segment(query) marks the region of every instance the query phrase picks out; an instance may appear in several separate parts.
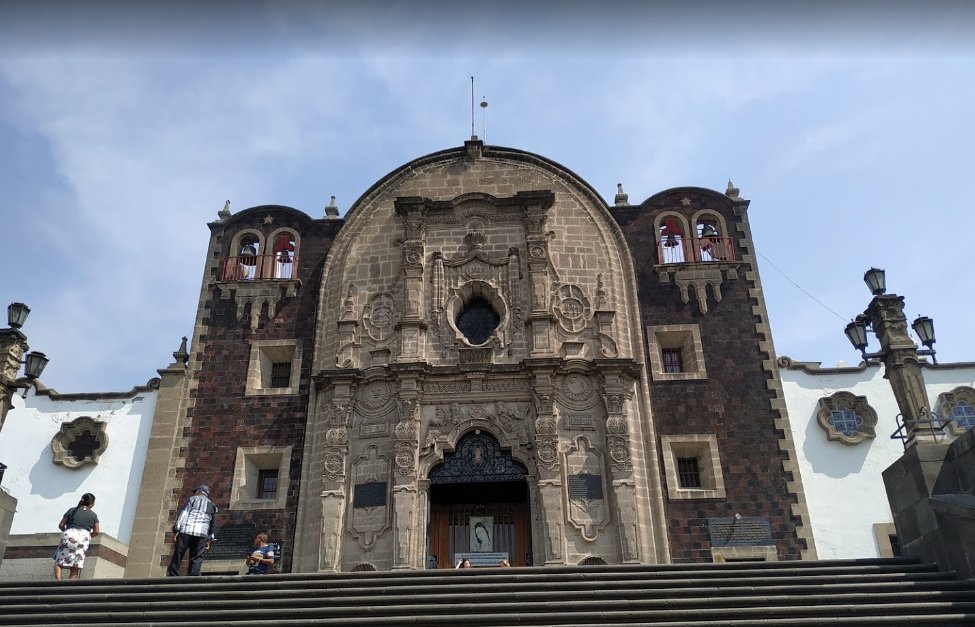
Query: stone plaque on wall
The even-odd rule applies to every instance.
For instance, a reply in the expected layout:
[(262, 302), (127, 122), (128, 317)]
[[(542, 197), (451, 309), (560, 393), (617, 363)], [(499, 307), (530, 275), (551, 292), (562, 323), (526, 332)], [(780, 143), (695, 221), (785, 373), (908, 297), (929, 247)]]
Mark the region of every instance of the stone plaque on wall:
[(211, 544), (210, 550), (205, 552), (205, 559), (244, 559), (252, 550), (257, 533), (255, 524), (225, 525), (215, 528), (216, 541)]

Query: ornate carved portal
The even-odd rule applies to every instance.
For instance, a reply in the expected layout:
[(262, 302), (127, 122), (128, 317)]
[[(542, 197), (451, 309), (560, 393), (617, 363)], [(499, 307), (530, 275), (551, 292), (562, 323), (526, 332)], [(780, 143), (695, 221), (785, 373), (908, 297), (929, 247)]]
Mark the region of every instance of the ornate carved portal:
[(524, 481), (528, 473), (526, 467), (512, 458), (510, 453), (503, 452), (497, 440), (486, 433), (476, 431), (462, 437), (458, 443), (455, 452), (446, 454), (443, 463), (433, 468), (429, 474), (430, 484), (499, 482)]
[(482, 431), (474, 431), (462, 437), (453, 453), (448, 453), (441, 464), (429, 472), (430, 519), (427, 563), (429, 567), (450, 568), (461, 558), (467, 558), (475, 565), (494, 566), (503, 558), (514, 566), (532, 565), (530, 509), (528, 503), (527, 468), (503, 450), (496, 439)]

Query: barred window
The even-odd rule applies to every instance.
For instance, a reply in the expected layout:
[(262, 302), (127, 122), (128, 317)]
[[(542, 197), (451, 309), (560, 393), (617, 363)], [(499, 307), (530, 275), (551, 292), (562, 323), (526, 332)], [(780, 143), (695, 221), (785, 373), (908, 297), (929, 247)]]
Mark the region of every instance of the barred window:
[(278, 486), (278, 469), (260, 469), (258, 472), (257, 498), (272, 500), (277, 498)]
[(684, 489), (693, 488), (702, 488), (701, 476), (699, 462), (696, 457), (677, 457), (677, 470), (679, 486)]
[(290, 384), (291, 372), (292, 364), (289, 362), (272, 363), (270, 387), (275, 388), (287, 388)]
[(662, 350), (663, 365), (665, 373), (680, 373), (684, 371), (683, 367), (682, 352), (681, 348), (666, 348)]

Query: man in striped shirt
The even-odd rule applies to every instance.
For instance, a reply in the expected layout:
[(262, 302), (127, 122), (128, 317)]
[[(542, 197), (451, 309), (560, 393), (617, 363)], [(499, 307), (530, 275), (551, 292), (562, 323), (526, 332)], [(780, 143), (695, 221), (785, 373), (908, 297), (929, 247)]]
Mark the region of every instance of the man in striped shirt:
[(214, 518), (217, 508), (209, 498), (209, 487), (204, 484), (197, 487), (182, 509), (172, 529), (173, 533), (174, 552), (166, 576), (178, 576), (184, 554), (189, 550), (189, 575), (194, 576), (200, 575), (205, 551), (209, 549), (211, 543), (215, 538), (213, 532)]

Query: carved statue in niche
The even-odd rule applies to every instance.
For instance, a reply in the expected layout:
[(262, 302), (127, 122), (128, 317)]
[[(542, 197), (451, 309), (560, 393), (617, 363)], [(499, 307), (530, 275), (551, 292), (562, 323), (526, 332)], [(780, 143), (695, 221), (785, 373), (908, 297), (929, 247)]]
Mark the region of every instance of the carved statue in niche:
[(424, 441), (424, 450), (430, 450), (442, 436), (446, 420), (446, 411), (443, 407), (439, 406), (435, 408), (434, 417), (428, 422), (426, 437)]
[(508, 403), (501, 401), (495, 401), (495, 419), (498, 424), (505, 433), (515, 437), (519, 441), (523, 442), (527, 441), (528, 437), (526, 429), (525, 417), (516, 404)]

